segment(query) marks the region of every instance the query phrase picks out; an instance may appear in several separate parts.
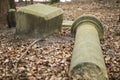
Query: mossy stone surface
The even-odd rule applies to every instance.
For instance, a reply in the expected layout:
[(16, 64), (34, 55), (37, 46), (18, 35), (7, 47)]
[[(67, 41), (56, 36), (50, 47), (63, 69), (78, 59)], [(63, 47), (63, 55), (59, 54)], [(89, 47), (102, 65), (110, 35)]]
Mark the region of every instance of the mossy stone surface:
[(57, 32), (61, 31), (61, 29), (63, 18), (63, 13), (62, 9), (54, 7), (52, 7), (47, 5), (41, 4), (33, 4), (35, 5), (31, 5), (24, 7), (18, 9), (16, 15), (16, 20), (17, 24), (16, 29), (16, 34), (26, 38), (41, 38), (49, 36), (49, 35), (55, 33), (53, 32)]
[(32, 15), (36, 15), (37, 17), (41, 17), (45, 19), (46, 20), (48, 20), (60, 15), (61, 14), (63, 14), (63, 10), (61, 8), (53, 7), (52, 7), (48, 5), (40, 4), (39, 3), (37, 4), (31, 5), (24, 7), (19, 8), (18, 11), (19, 12), (27, 13)]

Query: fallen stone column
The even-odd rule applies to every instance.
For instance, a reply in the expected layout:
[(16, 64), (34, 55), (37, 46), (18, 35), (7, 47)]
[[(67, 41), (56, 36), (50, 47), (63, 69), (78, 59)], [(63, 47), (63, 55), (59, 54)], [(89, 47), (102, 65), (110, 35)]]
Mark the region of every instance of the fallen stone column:
[(71, 30), (72, 35), (75, 37), (75, 42), (73, 50), (72, 58), (70, 68), (70, 76), (76, 76), (83, 79), (88, 80), (108, 80), (107, 72), (102, 52), (100, 45), (99, 37), (101, 39), (103, 36), (103, 27), (101, 23), (95, 16), (89, 15), (84, 15), (80, 17), (73, 23)]
[(41, 38), (49, 36), (49, 35), (54, 33), (57, 32), (61, 31), (62, 24), (63, 18), (63, 10), (59, 8), (53, 7), (47, 5), (41, 4), (33, 4), (35, 5), (31, 5), (23, 7), (18, 9), (16, 13), (16, 34), (22, 37), (29, 38)]

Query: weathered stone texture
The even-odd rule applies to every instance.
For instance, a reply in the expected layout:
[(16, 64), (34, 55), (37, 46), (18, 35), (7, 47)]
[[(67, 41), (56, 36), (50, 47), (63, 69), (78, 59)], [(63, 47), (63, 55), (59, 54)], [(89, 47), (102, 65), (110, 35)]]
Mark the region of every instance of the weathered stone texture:
[(17, 24), (16, 29), (16, 34), (26, 38), (41, 38), (49, 36), (49, 35), (55, 33), (53, 32), (57, 32), (61, 31), (61, 27), (63, 19), (62, 15), (63, 13), (62, 9), (54, 7), (48, 6), (49, 5), (39, 4), (36, 4), (32, 5), (24, 7), (18, 9), (16, 15), (16, 20)]
[(104, 29), (103, 31), (103, 26), (99, 20), (94, 16), (92, 15), (86, 15), (88, 14), (81, 16), (77, 18), (75, 22), (73, 24), (71, 30), (72, 35), (75, 37), (75, 44), (73, 50), (71, 62), (70, 69), (70, 76), (79, 76), (79, 78), (83, 78), (79, 80), (109, 80), (108, 77), (106, 68), (102, 52), (100, 45), (100, 40), (98, 40), (103, 38)]

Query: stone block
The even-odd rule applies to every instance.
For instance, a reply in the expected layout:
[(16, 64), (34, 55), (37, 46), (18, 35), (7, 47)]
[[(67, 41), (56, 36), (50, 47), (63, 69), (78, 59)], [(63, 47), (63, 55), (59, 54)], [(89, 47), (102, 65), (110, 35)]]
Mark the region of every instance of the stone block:
[(62, 24), (63, 18), (63, 10), (59, 8), (48, 6), (50, 5), (38, 4), (33, 4), (35, 5), (31, 5), (19, 8), (17, 11), (16, 16), (16, 24), (17, 22), (16, 29), (16, 34), (26, 38), (41, 38), (49, 36), (49, 35), (54, 33), (57, 32), (61, 31)]

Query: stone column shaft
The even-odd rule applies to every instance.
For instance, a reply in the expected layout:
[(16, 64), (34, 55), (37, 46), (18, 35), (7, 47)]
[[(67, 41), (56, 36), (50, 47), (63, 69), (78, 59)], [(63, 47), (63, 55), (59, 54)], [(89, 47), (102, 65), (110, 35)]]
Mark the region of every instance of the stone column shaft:
[[(102, 54), (102, 50), (101, 50), (99, 37), (103, 35), (100, 34), (104, 32), (99, 33), (100, 31), (99, 27), (97, 25), (101, 22), (95, 22), (97, 19), (93, 16), (86, 15), (88, 16), (83, 16), (76, 20), (73, 24), (72, 29), (72, 34), (75, 36), (75, 43), (74, 45), (72, 57), (70, 69), (70, 73), (71, 77), (73, 74), (73, 76), (78, 75), (83, 78), (85, 79), (96, 80), (106, 80), (108, 79), (106, 67), (104, 61), (103, 55)], [(100, 25), (99, 25), (99, 26), (103, 27)], [(77, 29), (75, 30), (73, 30), (73, 29)], [(100, 28), (102, 29), (104, 28)], [(104, 30), (100, 30), (102, 31)], [(75, 33), (73, 32), (75, 31)]]

